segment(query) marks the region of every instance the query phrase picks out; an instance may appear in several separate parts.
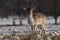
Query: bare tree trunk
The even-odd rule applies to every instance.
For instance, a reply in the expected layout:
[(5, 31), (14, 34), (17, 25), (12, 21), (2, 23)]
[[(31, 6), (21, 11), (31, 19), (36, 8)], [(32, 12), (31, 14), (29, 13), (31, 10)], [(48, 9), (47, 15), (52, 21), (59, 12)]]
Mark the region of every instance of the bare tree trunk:
[(22, 20), (20, 20), (20, 26), (22, 26)]
[(15, 26), (15, 21), (13, 21), (13, 26)]
[(13, 26), (15, 26), (15, 18), (13, 18)]
[(57, 24), (57, 16), (54, 16), (55, 20), (55, 24)]

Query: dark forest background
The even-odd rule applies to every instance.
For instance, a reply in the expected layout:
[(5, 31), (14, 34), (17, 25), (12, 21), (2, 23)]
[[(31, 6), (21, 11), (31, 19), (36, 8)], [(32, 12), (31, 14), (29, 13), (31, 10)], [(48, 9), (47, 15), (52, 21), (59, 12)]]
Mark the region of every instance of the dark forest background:
[(36, 5), (36, 9), (33, 11), (38, 12), (42, 12), (47, 16), (54, 16), (55, 20), (55, 24), (57, 24), (57, 17), (60, 16), (60, 0), (0, 0), (0, 16), (2, 17), (6, 17), (10, 15), (15, 15), (20, 16), (21, 14), (25, 16), (27, 15), (26, 11), (22, 9), (22, 8), (26, 7), (27, 9), (30, 5), (31, 7), (31, 2), (35, 7)]

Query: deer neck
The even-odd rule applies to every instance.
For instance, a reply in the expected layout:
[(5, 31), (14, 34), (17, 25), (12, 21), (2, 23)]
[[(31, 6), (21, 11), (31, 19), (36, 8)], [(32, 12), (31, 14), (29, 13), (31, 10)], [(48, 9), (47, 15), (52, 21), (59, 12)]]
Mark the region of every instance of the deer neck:
[(30, 11), (29, 19), (34, 26), (33, 21), (34, 23), (33, 13), (34, 12)]
[(30, 14), (31, 18), (33, 15), (33, 11), (31, 9)]

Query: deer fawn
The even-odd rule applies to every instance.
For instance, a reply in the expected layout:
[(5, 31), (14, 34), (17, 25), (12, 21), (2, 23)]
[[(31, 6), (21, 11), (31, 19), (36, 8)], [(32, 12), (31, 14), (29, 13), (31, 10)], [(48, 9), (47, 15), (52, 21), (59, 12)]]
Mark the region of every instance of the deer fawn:
[(45, 15), (42, 13), (35, 13), (32, 11), (36, 8), (34, 7), (35, 8), (29, 7), (31, 8), (27, 8), (28, 16), (28, 22), (31, 27), (32, 32), (35, 33), (36, 29), (37, 29), (38, 25), (40, 25), (39, 28), (40, 28), (39, 31), (40, 32), (43, 26), (44, 33), (46, 33), (45, 22)]

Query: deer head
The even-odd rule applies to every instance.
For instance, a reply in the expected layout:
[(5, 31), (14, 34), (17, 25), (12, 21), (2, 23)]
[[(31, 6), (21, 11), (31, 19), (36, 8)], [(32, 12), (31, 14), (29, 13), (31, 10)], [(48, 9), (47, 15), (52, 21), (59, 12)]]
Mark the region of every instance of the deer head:
[(22, 9), (27, 10), (28, 13), (31, 14), (33, 13), (33, 10), (37, 7), (33, 7), (29, 6), (31, 7), (25, 8)]

